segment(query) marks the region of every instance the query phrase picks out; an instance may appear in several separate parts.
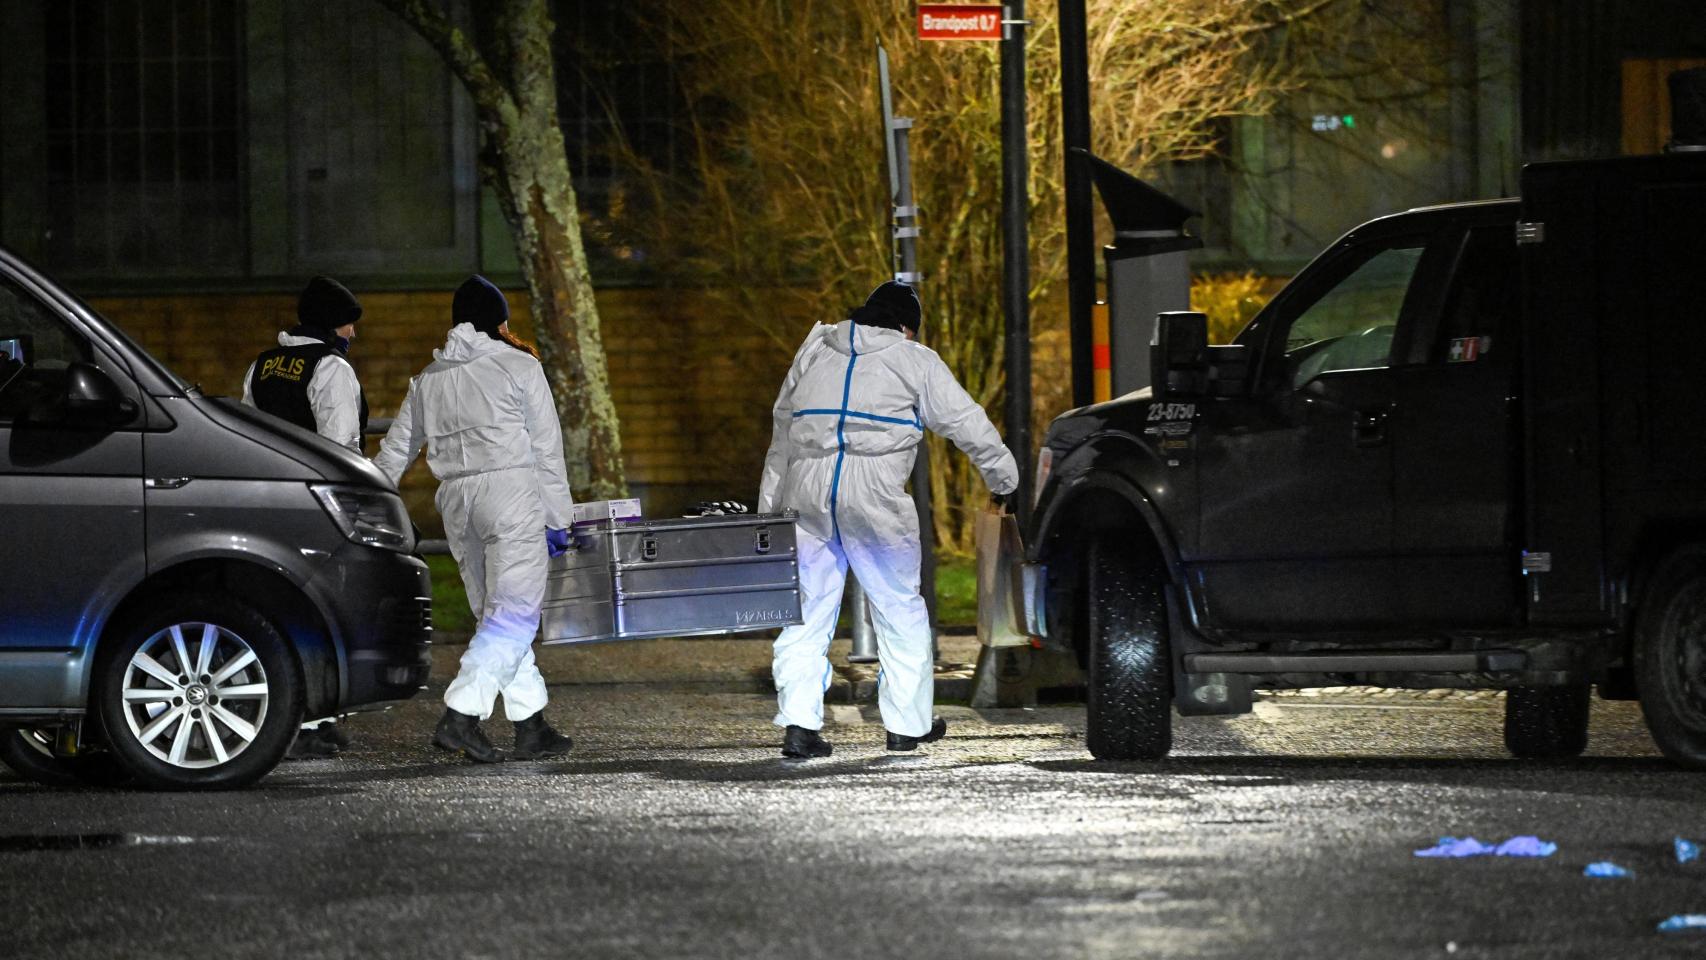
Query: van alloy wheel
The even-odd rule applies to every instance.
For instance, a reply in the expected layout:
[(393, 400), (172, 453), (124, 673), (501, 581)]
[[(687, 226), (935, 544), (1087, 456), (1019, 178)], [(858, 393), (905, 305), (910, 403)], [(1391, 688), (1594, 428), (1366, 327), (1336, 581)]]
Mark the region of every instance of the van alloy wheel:
[(125, 719), (135, 740), (157, 759), (182, 769), (202, 769), (223, 765), (250, 748), (265, 721), (271, 697), (266, 671), (252, 647), (233, 631), (213, 623), (189, 622), (174, 624), (153, 634), (131, 655), (120, 686)]
[(98, 787), (122, 786), (130, 782), (130, 775), (109, 752), (94, 750), (74, 756), (61, 756), (55, 751), (56, 727), (21, 727), (9, 729), (0, 728), (0, 762), (25, 778), (41, 784), (57, 787), (93, 786)]

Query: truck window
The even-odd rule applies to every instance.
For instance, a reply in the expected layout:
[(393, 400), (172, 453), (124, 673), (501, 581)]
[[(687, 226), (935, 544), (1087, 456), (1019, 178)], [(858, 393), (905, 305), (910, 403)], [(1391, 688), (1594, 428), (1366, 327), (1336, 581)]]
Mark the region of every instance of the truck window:
[(1323, 373), (1334, 371), (1389, 366), (1392, 341), (1409, 287), (1426, 246), (1420, 239), (1411, 245), (1386, 248), (1374, 253), (1297, 315), (1286, 335), (1286, 366), (1294, 390)]
[(90, 344), (52, 310), (9, 278), (0, 275), (0, 353), (23, 365), (23, 369), (0, 390), (0, 422), (10, 422), (34, 403), (50, 401), (63, 395), (65, 372), (71, 363), (90, 360)]
[(1509, 363), (1514, 343), (1506, 342), (1515, 327), (1512, 321), (1520, 308), (1518, 297), (1520, 266), (1512, 228), (1507, 225), (1476, 227), (1467, 234), (1462, 245), (1437, 336), (1429, 350), (1429, 362), (1434, 364), (1490, 361), (1496, 358)]

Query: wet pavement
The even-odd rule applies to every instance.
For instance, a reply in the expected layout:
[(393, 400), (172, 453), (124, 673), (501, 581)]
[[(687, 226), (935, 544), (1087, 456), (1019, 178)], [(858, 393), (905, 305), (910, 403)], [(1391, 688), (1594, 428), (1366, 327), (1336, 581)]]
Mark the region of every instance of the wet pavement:
[[(913, 756), (887, 754), (874, 706), (832, 706), (827, 728), (836, 756), (799, 764), (778, 759), (768, 700), (747, 667), (763, 650), (728, 641), (718, 670), (694, 671), (690, 656), (637, 666), (610, 652), (553, 655), (551, 720), (578, 738), (571, 759), (475, 767), (429, 750), (424, 741), (440, 708), (433, 696), (347, 724), (357, 745), (344, 759), (289, 763), (246, 792), (194, 795), (45, 789), (0, 775), (0, 957), (1031, 957), (1647, 957), (1706, 953), (1706, 931), (1656, 932), (1672, 913), (1706, 912), (1706, 863), (1676, 864), (1672, 837), (1706, 838), (1706, 776), (1674, 770), (1659, 760), (1633, 704), (1597, 703), (1588, 757), (1563, 764), (1518, 763), (1503, 754), (1500, 701), (1343, 694), (1264, 700), (1250, 717), (1178, 720), (1176, 757), (1154, 765), (1093, 763), (1082, 748), (1082, 706), (989, 711), (949, 705), (950, 738)], [(1427, 860), (1412, 855), (1447, 835), (1497, 841), (1532, 833), (1559, 845), (1550, 859)], [(1597, 879), (1581, 875), (1596, 860), (1633, 869), (1633, 878)], [(501, 744), (510, 725), (488, 724)]]

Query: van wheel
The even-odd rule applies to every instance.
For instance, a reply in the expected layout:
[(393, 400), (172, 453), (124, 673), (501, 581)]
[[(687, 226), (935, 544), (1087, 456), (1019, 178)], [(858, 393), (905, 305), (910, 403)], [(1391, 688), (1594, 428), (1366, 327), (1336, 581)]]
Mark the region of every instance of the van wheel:
[(1163, 758), (1171, 749), (1171, 668), (1162, 577), (1137, 561), (1129, 547), (1103, 538), (1090, 547), (1087, 568), (1089, 668), (1087, 743), (1091, 755), (1100, 760), (1147, 760)]
[(122, 786), (131, 779), (127, 771), (119, 765), (110, 753), (93, 753), (76, 757), (56, 757), (53, 748), (55, 733), (54, 728), (17, 728), (0, 730), (0, 760), (20, 775), (37, 783), (57, 787), (95, 786), (100, 787)]
[(104, 653), (97, 681), (98, 706), (111, 749), (144, 786), (160, 789), (222, 789), (248, 785), (272, 770), (282, 758), (301, 721), (303, 706), (299, 667), (290, 648), (275, 627), (250, 606), (225, 596), (193, 595), (172, 602), (132, 623)]
[(1507, 691), (1504, 731), (1506, 748), (1518, 758), (1550, 760), (1571, 758), (1580, 755), (1587, 745), (1591, 688), (1587, 683), (1560, 686), (1516, 687)]
[(1699, 556), (1683, 556), (1667, 562), (1654, 577), (1637, 612), (1633, 648), (1636, 683), (1645, 720), (1653, 738), (1666, 757), (1681, 765), (1706, 770), (1706, 560)]

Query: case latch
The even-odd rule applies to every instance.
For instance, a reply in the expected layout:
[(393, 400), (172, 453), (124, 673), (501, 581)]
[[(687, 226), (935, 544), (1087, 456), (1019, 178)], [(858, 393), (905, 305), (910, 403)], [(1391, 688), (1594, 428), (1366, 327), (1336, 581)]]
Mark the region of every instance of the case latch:
[(642, 543), (642, 558), (647, 561), (656, 560), (658, 555), (658, 540), (654, 537), (648, 536), (643, 538)]
[(755, 549), (758, 554), (767, 554), (771, 548), (771, 538), (769, 528), (758, 528), (755, 533)]

